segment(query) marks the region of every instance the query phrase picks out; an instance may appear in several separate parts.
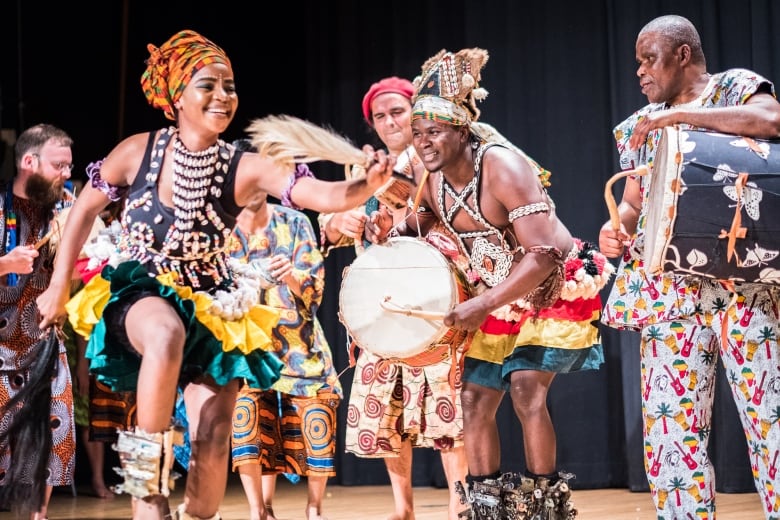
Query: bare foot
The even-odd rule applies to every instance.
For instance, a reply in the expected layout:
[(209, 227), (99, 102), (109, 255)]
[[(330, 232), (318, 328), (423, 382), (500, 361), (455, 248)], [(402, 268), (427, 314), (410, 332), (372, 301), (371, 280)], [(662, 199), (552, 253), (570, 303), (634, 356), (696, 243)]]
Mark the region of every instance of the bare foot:
[(306, 513), (306, 520), (327, 520), (327, 518), (321, 515), (318, 507), (314, 506), (308, 506)]
[(412, 515), (406, 516), (398, 515), (397, 513), (393, 513), (386, 518), (386, 520), (414, 520), (414, 518)]
[(111, 499), (115, 497), (115, 494), (102, 482), (92, 482), (92, 488), (93, 496), (103, 499)]
[(272, 508), (267, 506), (265, 510), (261, 512), (259, 517), (251, 516), (253, 517), (249, 520), (255, 520), (253, 519), (258, 518), (258, 520), (276, 520)]

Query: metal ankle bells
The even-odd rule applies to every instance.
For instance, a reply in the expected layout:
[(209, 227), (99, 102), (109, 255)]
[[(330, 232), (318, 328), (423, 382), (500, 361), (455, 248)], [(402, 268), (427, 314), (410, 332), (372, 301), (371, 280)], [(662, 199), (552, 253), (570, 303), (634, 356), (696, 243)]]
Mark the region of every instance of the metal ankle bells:
[(122, 468), (113, 468), (117, 473), (124, 477), (124, 482), (112, 488), (117, 493), (126, 493), (138, 498), (161, 494), (167, 497), (174, 486), (174, 480), (180, 477), (179, 473), (171, 471), (174, 461), (173, 445), (183, 445), (183, 431), (172, 426), (166, 431), (159, 433), (148, 433), (137, 427), (131, 431), (119, 431), (117, 443), (113, 445), (113, 449), (118, 452)]
[(575, 475), (561, 472), (558, 480), (551, 484), (549, 479), (545, 478), (532, 479), (517, 473), (505, 473), (499, 478), (472, 482), (467, 491), (461, 482), (456, 482), (456, 489), (461, 498), (461, 502), (471, 507), (458, 515), (460, 520), (572, 520), (576, 518), (577, 513), (570, 498), (572, 494), (567, 482)]

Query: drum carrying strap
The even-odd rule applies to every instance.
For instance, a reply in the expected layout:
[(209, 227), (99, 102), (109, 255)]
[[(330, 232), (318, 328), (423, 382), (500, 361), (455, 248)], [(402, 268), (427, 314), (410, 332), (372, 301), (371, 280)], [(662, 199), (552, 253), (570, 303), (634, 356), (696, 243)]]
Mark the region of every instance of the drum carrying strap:
[(451, 359), (453, 360), (449, 372), (449, 382), (452, 393), (453, 403), (455, 400), (455, 393), (457, 373), (459, 372), (462, 379), (465, 368), (465, 360), (467, 351), (470, 349), (475, 333), (476, 332), (470, 331), (463, 343), (463, 347), (460, 353), (460, 357), (457, 357), (457, 346), (452, 346)]
[(744, 191), (749, 175), (748, 173), (740, 172), (734, 184), (737, 199), (736, 202), (735, 214), (729, 231), (722, 230), (718, 238), (727, 238), (727, 261), (731, 261), (732, 256), (734, 255), (737, 267), (743, 263), (735, 251), (736, 238), (745, 239), (747, 231), (746, 227), (742, 226), (741, 218), (742, 208), (744, 204), (742, 199)]
[[(727, 261), (731, 261), (732, 256), (735, 257), (736, 266), (741, 266), (742, 262), (735, 250), (736, 238), (744, 239), (748, 230), (742, 225), (741, 216), (743, 203), (742, 199), (744, 190), (748, 179), (748, 173), (742, 172), (738, 176), (734, 185), (737, 198), (736, 203), (735, 214), (729, 231), (722, 230), (718, 238), (727, 238)], [(721, 326), (721, 339), (723, 347), (727, 347), (728, 327), (727, 310), (737, 303), (738, 294), (733, 280), (720, 280), (721, 285), (727, 290), (732, 291), (733, 296), (725, 311)]]
[(423, 190), (425, 186), (429, 175), (429, 171), (425, 168), (421, 180), (418, 186), (417, 192), (414, 200), (412, 210), (412, 214), (416, 214), (422, 195)]

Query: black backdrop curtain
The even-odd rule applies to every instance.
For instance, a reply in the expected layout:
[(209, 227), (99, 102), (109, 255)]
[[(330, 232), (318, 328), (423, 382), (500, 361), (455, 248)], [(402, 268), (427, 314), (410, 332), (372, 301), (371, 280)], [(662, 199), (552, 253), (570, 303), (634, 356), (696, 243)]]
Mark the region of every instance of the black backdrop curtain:
[[(598, 229), (608, 217), (602, 193), (606, 181), (618, 168), (611, 131), (614, 125), (644, 103), (635, 74), (634, 43), (639, 28), (655, 16), (674, 13), (689, 17), (699, 28), (711, 73), (732, 67), (748, 67), (776, 82), (780, 80), (780, 3), (773, 0), (646, 0), (642, 1), (600, 0), (521, 2), (510, 0), (398, 0), (380, 3), (357, 0), (280, 2), (164, 2), (32, 3), (17, 0), (0, 6), (1, 83), (0, 127), (17, 131), (44, 120), (67, 129), (75, 139), (74, 154), (78, 172), (89, 162), (103, 157), (118, 140), (133, 133), (166, 125), (161, 113), (147, 106), (138, 84), (149, 42), (159, 45), (177, 30), (191, 27), (220, 44), (233, 60), (240, 100), (239, 114), (224, 138), (238, 138), (252, 118), (286, 112), (333, 128), (358, 143), (374, 141), (361, 116), (360, 100), (371, 83), (389, 74), (414, 78), (423, 62), (439, 50), (477, 46), (489, 50), (491, 58), (483, 71), (483, 86), (491, 93), (481, 105), (483, 117), (553, 173), (551, 191), (561, 218), (577, 237), (596, 241)], [(645, 490), (639, 397), (638, 339), (636, 334), (604, 329), (606, 364), (597, 372), (561, 376), (555, 381), (548, 401), (557, 430), (560, 467), (576, 473), (577, 488), (620, 487)], [(724, 379), (720, 378), (711, 445), (720, 492), (753, 490), (745, 444)], [(335, 355), (346, 394), (350, 389), (346, 333), (336, 317), (342, 272), (355, 253), (341, 249), (327, 259), (327, 290), (320, 316)], [(386, 484), (388, 480), (381, 460), (362, 460), (344, 453), (340, 434), (336, 484)], [(499, 412), (504, 470), (523, 469), (522, 430), (506, 401)], [(414, 485), (445, 485), (438, 455), (429, 450), (415, 450)], [(339, 179), (344, 170), (332, 164), (317, 164), (315, 169), (322, 178)], [(342, 433), (346, 405), (339, 410)]]

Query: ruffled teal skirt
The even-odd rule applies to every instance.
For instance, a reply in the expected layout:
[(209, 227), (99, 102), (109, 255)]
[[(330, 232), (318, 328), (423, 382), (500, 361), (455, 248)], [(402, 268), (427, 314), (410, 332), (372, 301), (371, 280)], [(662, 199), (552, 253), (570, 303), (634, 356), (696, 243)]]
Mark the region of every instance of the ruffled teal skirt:
[(229, 322), (208, 312), (210, 297), (203, 293), (193, 293), (191, 289), (170, 283), (171, 274), (153, 278), (138, 261), (127, 261), (114, 268), (107, 266), (68, 302), (69, 317), (74, 330), (90, 338), (86, 354), (90, 361), (90, 370), (99, 380), (115, 391), (135, 390), (141, 363), (141, 356), (129, 346), (124, 324), (124, 317), (130, 304), (145, 296), (158, 296), (164, 299), (174, 308), (184, 324), (186, 332), (181, 375), (186, 381), (202, 375), (209, 375), (221, 386), (234, 379), (245, 379), (253, 388), (268, 389), (279, 377), (283, 363), (271, 351), (271, 330), (278, 322), (278, 310), (259, 305), (240, 319)]

